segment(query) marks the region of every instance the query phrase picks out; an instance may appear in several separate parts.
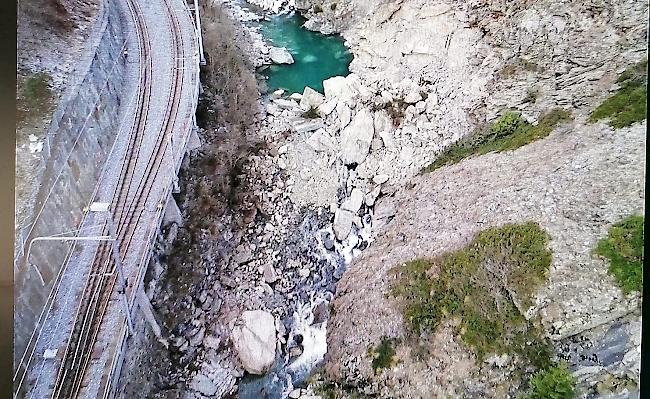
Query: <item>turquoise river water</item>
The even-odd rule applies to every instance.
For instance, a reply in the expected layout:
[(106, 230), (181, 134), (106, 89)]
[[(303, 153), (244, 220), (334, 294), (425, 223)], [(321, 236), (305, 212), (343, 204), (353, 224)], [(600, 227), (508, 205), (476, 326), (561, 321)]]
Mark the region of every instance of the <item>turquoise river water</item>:
[(306, 85), (322, 93), (323, 89), (322, 81), (334, 76), (345, 76), (349, 74), (349, 66), (352, 59), (352, 55), (345, 46), (342, 37), (338, 35), (326, 35), (308, 30), (302, 27), (305, 21), (303, 17), (296, 13), (271, 16), (269, 21), (262, 21), (261, 26), (261, 33), (275, 47), (286, 47), (293, 57), (295, 62), (289, 65), (271, 65), (260, 72), (268, 78), (267, 83), (269, 90), (283, 89), (290, 93), (302, 93)]

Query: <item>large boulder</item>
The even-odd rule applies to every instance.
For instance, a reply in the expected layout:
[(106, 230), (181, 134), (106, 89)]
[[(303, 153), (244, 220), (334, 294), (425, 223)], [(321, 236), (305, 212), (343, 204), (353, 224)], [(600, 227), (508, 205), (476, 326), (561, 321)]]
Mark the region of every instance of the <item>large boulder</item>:
[(345, 77), (336, 76), (323, 81), (324, 92), (326, 100), (334, 97), (352, 107), (355, 105), (356, 100), (359, 95), (359, 90), (361, 86), (361, 82), (358, 76), (354, 74), (351, 74)]
[(286, 48), (270, 47), (269, 55), (273, 63), (278, 64), (294, 64), (294, 59)]
[(368, 109), (363, 109), (354, 116), (351, 122), (341, 133), (341, 158), (346, 165), (353, 164), (361, 164), (365, 159), (369, 152), (374, 133), (373, 117), (371, 113)]
[(320, 93), (313, 89), (307, 86), (304, 91), (300, 100), (300, 107), (303, 111), (307, 111), (312, 108), (317, 109), (324, 101), (324, 96)]
[(335, 215), (333, 224), (333, 228), (336, 238), (341, 241), (345, 240), (348, 236), (350, 234), (354, 218), (354, 214), (350, 211), (338, 208), (335, 212)]
[(333, 138), (328, 134), (326, 130), (321, 128), (312, 134), (306, 141), (309, 146), (317, 152), (331, 151), (334, 152), (336, 151), (336, 144)]
[(354, 188), (351, 193), (350, 197), (348, 198), (342, 203), (341, 208), (349, 211), (355, 214), (359, 211), (364, 201), (364, 194), (359, 188)]
[(266, 373), (275, 361), (276, 353), (276, 334), (274, 317), (268, 312), (260, 310), (244, 312), (233, 329), (231, 337), (233, 343), (243, 367), (250, 373), (260, 375)]

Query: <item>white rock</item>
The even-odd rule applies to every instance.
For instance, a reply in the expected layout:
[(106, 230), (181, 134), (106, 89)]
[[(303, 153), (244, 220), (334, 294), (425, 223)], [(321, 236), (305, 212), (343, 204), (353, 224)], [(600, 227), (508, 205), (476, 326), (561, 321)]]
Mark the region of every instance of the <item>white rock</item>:
[(272, 265), (268, 264), (265, 264), (263, 268), (263, 277), (265, 282), (270, 284), (273, 283), (278, 280), (278, 276), (275, 270)]
[(361, 85), (359, 77), (355, 74), (351, 74), (346, 77), (339, 76), (333, 77), (324, 81), (323, 82), (324, 91), (326, 99), (329, 99), (335, 97), (344, 102), (350, 106), (354, 105), (356, 98), (359, 94), (359, 88)]
[(351, 111), (349, 107), (344, 103), (343, 102), (339, 102), (336, 106), (336, 108), (340, 124), (339, 128), (342, 130), (343, 129), (350, 123), (351, 119)]
[(295, 108), (298, 104), (294, 101), (285, 99), (274, 99), (273, 102), (275, 104), (282, 109), (291, 109)]
[(389, 177), (387, 174), (377, 174), (379, 175), (375, 175), (372, 180), (376, 184), (382, 184), (388, 181)]
[(380, 193), (381, 189), (381, 185), (377, 185), (376, 187), (365, 195), (365, 201), (366, 205), (370, 207), (373, 206)]
[(426, 104), (426, 112), (429, 114), (433, 114), (436, 109), (437, 109), (439, 104), (438, 99), (438, 97), (436, 93), (430, 93), (427, 98), (425, 102)]
[(322, 128), (312, 134), (305, 142), (317, 152), (330, 151), (334, 151), (336, 148), (336, 144), (332, 137)]
[(312, 131), (315, 131), (324, 127), (323, 121), (320, 119), (315, 119), (295, 118), (290, 121), (291, 126), (295, 132), (300, 134)]
[(318, 110), (321, 117), (329, 116), (336, 107), (337, 103), (336, 99), (330, 99), (319, 106)]
[(232, 331), (231, 338), (243, 367), (251, 374), (263, 374), (271, 367), (274, 362), (276, 354), (276, 345), (275, 322), (274, 317), (268, 312), (262, 310), (244, 311)]
[(292, 100), (299, 102), (302, 100), (302, 94), (298, 93), (294, 93), (292, 94), (288, 97)]
[(276, 98), (280, 98), (283, 94), (284, 96), (285, 90), (281, 89), (280, 89), (273, 91), (272, 93), (272, 97), (278, 99)]
[(350, 233), (354, 216), (354, 214), (346, 210), (340, 209), (336, 209), (333, 225), (333, 229), (336, 237), (339, 241), (343, 241)]
[(409, 104), (414, 104), (422, 100), (422, 98), (420, 94), (417, 90), (413, 90), (405, 97), (404, 101)]
[(271, 115), (276, 116), (277, 116), (280, 114), (280, 110), (278, 106), (274, 104), (267, 104), (266, 107), (266, 112)]
[(206, 396), (213, 396), (218, 391), (218, 387), (211, 379), (206, 376), (202, 374), (197, 374), (190, 383), (190, 388)]
[(342, 203), (341, 208), (349, 211), (355, 214), (358, 212), (363, 204), (364, 199), (364, 195), (362, 191), (358, 188), (354, 188), (351, 193), (350, 197)]
[(386, 110), (381, 110), (374, 113), (374, 127), (375, 131), (380, 137), (385, 147), (389, 149), (395, 148), (394, 133), (395, 128), (389, 115)]
[(368, 154), (374, 134), (374, 128), (372, 115), (368, 109), (363, 109), (357, 113), (351, 122), (341, 133), (341, 158), (346, 165), (355, 163), (360, 164), (363, 162)]
[(393, 97), (388, 91), (384, 90), (383, 90), (380, 95), (383, 102), (385, 103), (389, 103), (393, 101)]
[(56, 349), (46, 349), (43, 354), (43, 358), (49, 360), (49, 359), (53, 359), (56, 357), (58, 350), (58, 349), (54, 348)]
[(320, 93), (313, 89), (307, 86), (304, 90), (300, 102), (300, 107), (303, 111), (307, 111), (312, 108), (316, 108), (323, 104), (324, 100), (324, 96)]
[(371, 151), (376, 151), (380, 150), (383, 146), (383, 141), (378, 137), (374, 137), (371, 143)]
[(269, 53), (271, 60), (276, 64), (293, 64), (294, 62), (293, 58), (287, 49), (283, 47), (282, 48), (276, 47), (271, 47)]

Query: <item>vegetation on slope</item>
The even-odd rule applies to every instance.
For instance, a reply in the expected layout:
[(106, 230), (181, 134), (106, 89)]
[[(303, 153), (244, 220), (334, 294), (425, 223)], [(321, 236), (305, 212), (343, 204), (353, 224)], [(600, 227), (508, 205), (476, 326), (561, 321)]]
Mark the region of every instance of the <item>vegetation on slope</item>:
[(523, 398), (530, 399), (546, 398), (569, 399), (574, 397), (574, 379), (564, 365), (555, 364), (552, 360), (552, 349), (536, 317), (528, 320), (524, 315), (533, 303), (537, 288), (546, 281), (551, 262), (551, 252), (547, 247), (548, 235), (534, 222), (519, 224), (508, 224), (480, 232), (465, 248), (430, 259), (417, 259), (394, 269), (398, 277), (393, 285), (393, 293), (404, 300), (403, 314), (413, 341), (419, 344), (434, 332), (445, 320), (452, 319), (456, 321), (456, 332), (480, 362), (489, 354), (513, 354), (520, 365), (515, 373), (521, 378), (526, 367), (533, 366), (539, 371), (529, 380), (529, 389)]
[(395, 362), (395, 355), (396, 353), (394, 347), (396, 340), (383, 336), (379, 344), (376, 348), (370, 348), (369, 353), (373, 358), (372, 362), (372, 366), (373, 370), (376, 374), (382, 369), (391, 367)]
[(534, 141), (548, 136), (558, 124), (571, 118), (570, 112), (560, 108), (556, 108), (541, 116), (538, 124), (534, 126), (523, 119), (519, 113), (509, 111), (505, 113), (487, 128), (479, 129), (471, 136), (455, 143), (446, 148), (433, 163), (422, 169), (422, 173), (429, 173), (441, 167), (455, 164), (466, 158), (476, 155), (482, 155), (494, 151), (499, 152), (513, 150)]
[(644, 217), (635, 215), (626, 218), (609, 229), (608, 236), (600, 241), (595, 250), (596, 254), (608, 259), (610, 264), (608, 271), (615, 279), (625, 294), (635, 291), (640, 292), (642, 288), (643, 268), (643, 233)]
[(616, 129), (632, 125), (634, 123), (646, 119), (647, 83), (647, 59), (629, 68), (618, 77), (617, 82), (620, 86), (616, 93), (608, 98), (591, 113), (589, 120), (591, 122), (595, 122), (602, 119), (609, 119), (608, 124)]
[(575, 395), (575, 379), (564, 364), (557, 365), (545, 370), (541, 370), (536, 373), (530, 381), (530, 388), (523, 399), (572, 399)]
[[(547, 368), (550, 364), (550, 350), (537, 325), (524, 317), (525, 312), (533, 303), (534, 294), (538, 286), (545, 281), (551, 262), (551, 253), (546, 247), (548, 236), (535, 222), (520, 224), (509, 224), (501, 227), (488, 229), (478, 234), (466, 248), (431, 259), (417, 259), (395, 269), (399, 276), (392, 292), (406, 301), (402, 312), (410, 330), (416, 337), (433, 332), (445, 319), (459, 318), (458, 332), (465, 343), (481, 361), (488, 354), (516, 353), (526, 361), (539, 368)], [(437, 277), (430, 276), (431, 270), (437, 270)]]
[(207, 63), (201, 70), (201, 79), (206, 89), (200, 99), (197, 109), (197, 118), (199, 123), (205, 130), (203, 137), (206, 146), (195, 161), (203, 170), (202, 176), (194, 186), (196, 196), (201, 203), (200, 217), (195, 220), (205, 228), (214, 229), (210, 215), (221, 216), (225, 210), (225, 205), (236, 206), (239, 201), (237, 196), (243, 192), (238, 176), (242, 175), (242, 167), (252, 153), (258, 150), (260, 145), (255, 135), (256, 131), (254, 125), (257, 118), (259, 93), (252, 66), (236, 43), (236, 26), (219, 4), (203, 6), (202, 11), (204, 17), (203, 30), (205, 55)]

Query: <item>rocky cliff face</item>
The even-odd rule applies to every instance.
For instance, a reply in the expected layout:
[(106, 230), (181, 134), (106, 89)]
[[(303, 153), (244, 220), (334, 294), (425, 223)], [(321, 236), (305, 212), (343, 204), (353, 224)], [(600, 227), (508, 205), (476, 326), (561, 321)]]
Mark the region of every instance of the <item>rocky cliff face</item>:
[[(377, 239), (352, 266), (339, 283), (328, 340), (330, 350), (327, 369), (331, 376), (384, 397), (459, 397), (467, 393), (481, 397), (498, 397), (512, 388), (515, 365), (508, 357), (503, 365), (495, 358), (479, 364), (449, 326), (442, 329), (430, 340), (429, 357), (426, 361), (416, 360), (409, 344), (398, 300), (390, 295), (393, 276), (389, 270), (411, 259), (434, 256), (465, 246), (477, 232), (489, 227), (535, 220), (550, 234), (553, 262), (548, 284), (539, 291), (534, 315), (538, 312), (561, 357), (570, 359), (581, 386), (590, 394), (596, 393), (595, 385), (609, 379), (638, 380), (640, 353), (640, 304), (638, 296), (624, 296), (607, 271), (606, 263), (592, 255), (592, 251), (609, 226), (627, 215), (643, 212), (643, 155), (645, 123), (614, 132), (602, 125), (588, 126), (577, 122), (561, 129), (548, 138), (510, 153), (485, 155), (414, 179), (392, 198), (381, 198), (398, 210), (394, 220), (378, 232)], [(368, 348), (377, 346), (383, 337), (399, 339), (402, 343), (396, 347), (398, 365), (374, 375)], [(595, 355), (604, 361), (586, 360)]]
[[(310, 18), (306, 27), (326, 33), (341, 31), (355, 57), (344, 93), (325, 97), (326, 129), (340, 138), (340, 150), (346, 154), (345, 125), (370, 113), (374, 121), (374, 135), (363, 148), (364, 156), (354, 163), (345, 187), (373, 191), (372, 176), (385, 173), (396, 186), (408, 185), (391, 198), (391, 191), (382, 191), (374, 205), (373, 229), (379, 236), (340, 282), (328, 339), (330, 351), (327, 369), (331, 377), (385, 397), (435, 397), (466, 394), (499, 398), (512, 387), (508, 362), (478, 364), (448, 327), (442, 329), (434, 339), (433, 356), (426, 362), (414, 361), (406, 346), (397, 347), (398, 365), (376, 377), (367, 348), (377, 346), (382, 336), (404, 339), (404, 328), (397, 301), (387, 298), (390, 268), (417, 257), (430, 256), (463, 246), (480, 229), (509, 222), (536, 220), (552, 235), (553, 264), (549, 282), (539, 293), (534, 313), (540, 314), (561, 358), (570, 359), (583, 396), (605, 395), (608, 391), (633, 393), (639, 365), (639, 297), (625, 297), (606, 273), (607, 265), (591, 256), (593, 248), (609, 226), (626, 215), (643, 211), (643, 152), (645, 123), (614, 132), (604, 124), (589, 125), (585, 118), (616, 86), (614, 80), (625, 68), (646, 56), (645, 48), (647, 4), (639, 1), (541, 2), (474, 1), (470, 2), (404, 0), (403, 1), (296, 1), (296, 6)], [(570, 111), (576, 120), (547, 138), (512, 153), (485, 156), (406, 182), (423, 166), (431, 162), (442, 149), (508, 108), (519, 110), (533, 124), (545, 110), (558, 106)], [(588, 356), (605, 357), (608, 361), (583, 361)]]

